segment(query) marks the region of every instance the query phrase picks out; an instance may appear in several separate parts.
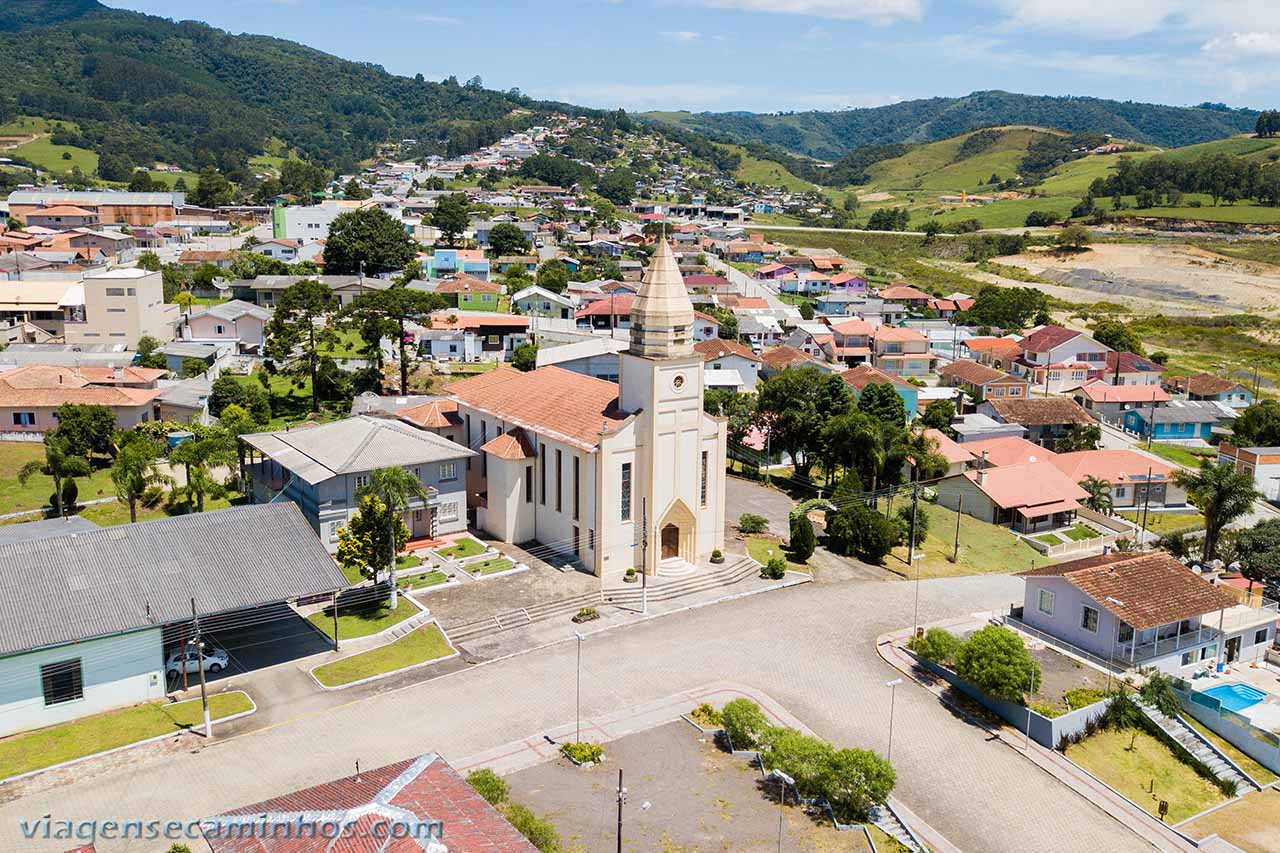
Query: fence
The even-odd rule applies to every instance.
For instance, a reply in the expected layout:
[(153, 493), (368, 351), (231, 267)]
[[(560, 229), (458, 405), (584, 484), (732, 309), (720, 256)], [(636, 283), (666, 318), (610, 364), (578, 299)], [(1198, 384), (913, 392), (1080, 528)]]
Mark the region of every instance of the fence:
[(1197, 720), (1272, 772), (1280, 774), (1280, 736), (1256, 727), (1248, 718), (1223, 707), (1217, 699), (1195, 690), (1183, 679), (1173, 678), (1173, 686), (1188, 713)]
[(1108, 698), (1060, 716), (1051, 718), (1040, 714), (1023, 705), (991, 697), (953, 672), (933, 662), (922, 659), (911, 653), (921, 667), (943, 679), (960, 692), (977, 702), (1017, 729), (1027, 732), (1030, 738), (1045, 748), (1053, 749), (1067, 736), (1073, 736), (1084, 731), (1089, 723), (1103, 715), (1111, 702)]

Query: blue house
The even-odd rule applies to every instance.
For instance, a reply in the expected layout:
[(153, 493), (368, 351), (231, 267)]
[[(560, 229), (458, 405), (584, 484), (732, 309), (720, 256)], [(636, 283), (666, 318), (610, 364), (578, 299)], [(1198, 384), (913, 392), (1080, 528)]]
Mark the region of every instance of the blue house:
[(1124, 413), (1123, 425), (1126, 430), (1142, 437), (1150, 436), (1156, 441), (1188, 441), (1196, 439), (1207, 440), (1211, 437), (1212, 429), (1222, 418), (1223, 412), (1216, 403), (1196, 401), (1174, 401), (1165, 406), (1152, 409), (1133, 409)]

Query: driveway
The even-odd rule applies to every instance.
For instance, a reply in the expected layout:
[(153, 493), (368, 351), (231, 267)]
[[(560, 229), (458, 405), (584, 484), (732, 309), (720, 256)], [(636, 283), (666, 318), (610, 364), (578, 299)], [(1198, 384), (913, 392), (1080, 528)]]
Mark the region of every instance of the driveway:
[(742, 514), (751, 513), (765, 517), (769, 522), (769, 532), (786, 538), (789, 533), (789, 514), (795, 503), (782, 491), (730, 475), (726, 480), (726, 540), (737, 534), (737, 521)]
[[(275, 725), (189, 752), (166, 756), (141, 754), (124, 766), (83, 770), (66, 785), (26, 794), (18, 787), (0, 807), (0, 850), (63, 851), (68, 844), (20, 838), (17, 821), (48, 813), (67, 819), (115, 816), (166, 819), (198, 818), (351, 774), (355, 761), (372, 768), (434, 750), (454, 762), (574, 721), (575, 644), (571, 641), (365, 698), (355, 695), (333, 708), (280, 709)], [(898, 673), (876, 655), (875, 637), (911, 622), (913, 583), (808, 584), (780, 594), (755, 596), (692, 610), (589, 637), (582, 645), (581, 695), (584, 720), (727, 679), (765, 691), (818, 734), (836, 744), (885, 750), (891, 693), (884, 685)], [(973, 851), (1115, 851), (1147, 849), (1133, 834), (1003, 744), (989, 741), (985, 732), (952, 715), (928, 692), (909, 684), (896, 693), (893, 756), (900, 778), (896, 796), (960, 848)], [(1021, 582), (1008, 576), (980, 576), (921, 583), (920, 618), (930, 621), (997, 609), (1021, 594)], [(98, 850), (153, 849), (104, 840)], [(644, 801), (643, 779), (630, 784), (632, 800)]]

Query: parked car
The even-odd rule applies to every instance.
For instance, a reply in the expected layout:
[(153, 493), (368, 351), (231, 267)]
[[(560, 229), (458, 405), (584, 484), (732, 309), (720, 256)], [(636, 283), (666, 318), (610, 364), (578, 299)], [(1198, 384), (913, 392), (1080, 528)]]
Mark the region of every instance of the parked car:
[[(198, 652), (193, 648), (178, 647), (171, 652), (166, 663), (166, 673), (170, 678), (182, 674), (185, 661), (185, 671), (189, 674), (199, 673), (200, 663)], [(207, 673), (216, 674), (229, 666), (229, 657), (226, 651), (208, 645), (204, 650), (204, 669)]]

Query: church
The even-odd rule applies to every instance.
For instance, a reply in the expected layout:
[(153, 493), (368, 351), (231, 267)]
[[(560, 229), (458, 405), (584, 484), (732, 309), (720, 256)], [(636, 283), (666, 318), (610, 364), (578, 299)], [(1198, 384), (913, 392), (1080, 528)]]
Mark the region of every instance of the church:
[(621, 354), (618, 384), (549, 366), (526, 373), (504, 368), (453, 383), (446, 391), (457, 401), (458, 439), (479, 453), (465, 463), (469, 522), (497, 539), (518, 544), (536, 543), (615, 585), (629, 567), (652, 574), (685, 572), (723, 547), (725, 510), (726, 422), (703, 411), (703, 358), (693, 350), (694, 311), (669, 243), (660, 241), (631, 308), (629, 348)]

